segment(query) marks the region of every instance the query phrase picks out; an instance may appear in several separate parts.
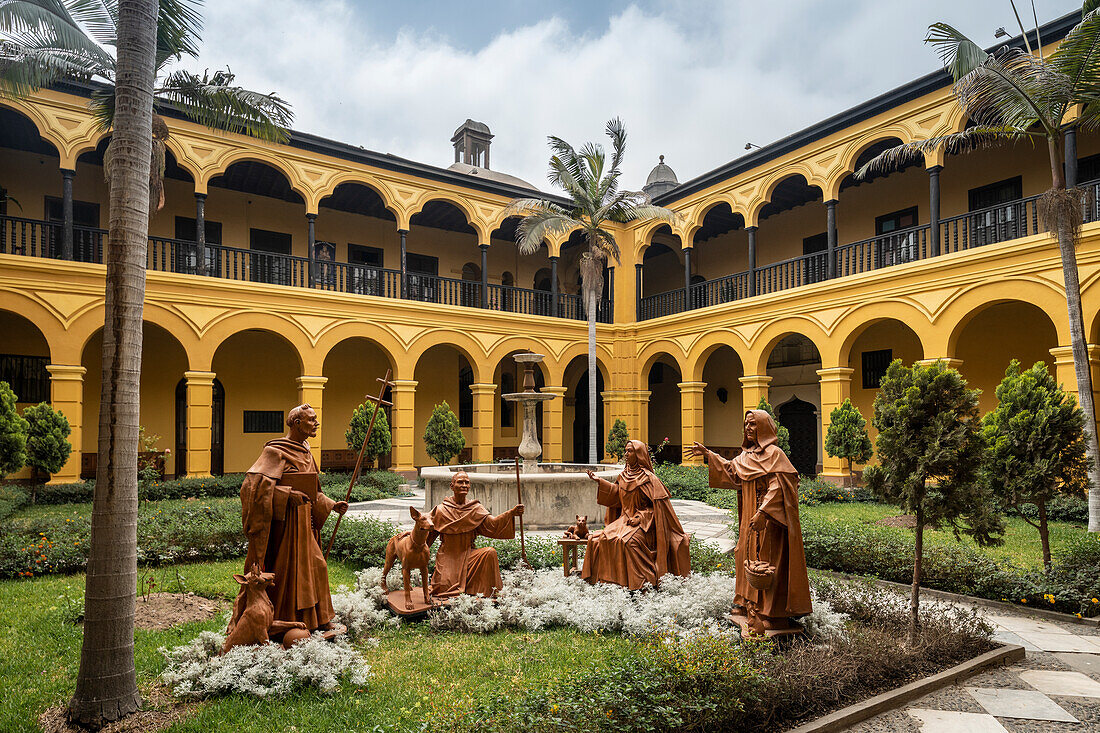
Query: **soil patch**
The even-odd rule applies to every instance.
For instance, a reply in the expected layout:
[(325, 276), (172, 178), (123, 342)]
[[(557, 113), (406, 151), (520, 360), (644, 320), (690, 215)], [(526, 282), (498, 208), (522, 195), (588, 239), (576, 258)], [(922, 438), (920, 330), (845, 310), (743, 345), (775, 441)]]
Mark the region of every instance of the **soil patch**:
[(916, 529), (916, 520), (915, 516), (909, 515), (900, 515), (888, 517), (878, 520), (877, 524), (885, 526), (910, 529)]
[[(99, 729), (97, 733), (144, 733), (162, 730), (169, 727), (192, 714), (196, 707), (197, 703), (179, 703), (163, 687), (157, 686), (143, 693), (144, 708), (121, 720), (110, 723)], [(48, 709), (39, 716), (38, 723), (43, 733), (88, 733), (88, 728), (70, 724), (67, 719), (67, 710), (65, 705), (59, 705)]]
[(198, 596), (192, 593), (183, 593), (157, 592), (138, 597), (135, 609), (135, 627), (150, 630), (164, 630), (180, 624), (196, 621), (204, 621), (214, 617), (228, 607), (227, 603)]

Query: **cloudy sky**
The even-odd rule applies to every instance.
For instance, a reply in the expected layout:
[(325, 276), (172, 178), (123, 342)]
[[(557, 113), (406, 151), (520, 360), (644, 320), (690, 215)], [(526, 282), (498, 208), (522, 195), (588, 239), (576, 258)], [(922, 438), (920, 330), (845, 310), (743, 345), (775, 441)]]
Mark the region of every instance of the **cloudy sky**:
[[(816, 0), (642, 0), (638, 2), (498, 0), (464, 3), (440, 0), (206, 0), (204, 50), (192, 69), (231, 67), (240, 84), (261, 91), (276, 91), (294, 105), (296, 129), (443, 167), (453, 162), (450, 135), (468, 117), (487, 123), (494, 134), (491, 167), (519, 176), (546, 190), (547, 135), (556, 134), (576, 144), (600, 137), (606, 120), (617, 115), (625, 121), (630, 138), (625, 166), (627, 185), (638, 189), (661, 153), (683, 182), (744, 154), (745, 142), (767, 144), (937, 68), (935, 51), (921, 42), (928, 23), (947, 20), (983, 45), (992, 45), (997, 26), (1019, 33), (1009, 0), (849, 0), (827, 3)], [(1040, 24), (1081, 7), (1079, 1), (1035, 0)], [(1017, 1), (1030, 18), (1030, 5)]]

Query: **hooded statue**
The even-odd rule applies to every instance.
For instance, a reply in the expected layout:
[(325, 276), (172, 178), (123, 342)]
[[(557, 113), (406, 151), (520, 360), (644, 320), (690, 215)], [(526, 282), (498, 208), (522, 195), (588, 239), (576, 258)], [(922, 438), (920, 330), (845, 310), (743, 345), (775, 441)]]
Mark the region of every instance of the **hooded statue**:
[(597, 502), (607, 508), (604, 529), (591, 535), (587, 543), (581, 577), (591, 583), (608, 581), (637, 591), (646, 584), (656, 587), (660, 578), (669, 573), (681, 576), (690, 575), (689, 540), (671, 505), (670, 494), (654, 473), (645, 442), (632, 440), (627, 443), (626, 466), (614, 483), (598, 478), (589, 470), (589, 476), (598, 482)]
[[(740, 454), (731, 461), (705, 449), (708, 460), (710, 485), (715, 488), (739, 490), (739, 540), (735, 551), (736, 569), (736, 602), (761, 616), (765, 630), (789, 628), (788, 619), (809, 614), (812, 610), (798, 508), (798, 473), (778, 445), (777, 429), (769, 413), (763, 410), (746, 411), (745, 436)], [(775, 567), (774, 581), (768, 590), (757, 590), (750, 585), (745, 570), (746, 559), (764, 561)]]

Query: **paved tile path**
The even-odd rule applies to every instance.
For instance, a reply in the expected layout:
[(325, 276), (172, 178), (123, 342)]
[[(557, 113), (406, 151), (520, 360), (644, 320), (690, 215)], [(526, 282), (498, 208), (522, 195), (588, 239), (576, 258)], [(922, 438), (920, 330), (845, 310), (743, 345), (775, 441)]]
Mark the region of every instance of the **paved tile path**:
[[(855, 733), (1077, 733), (1100, 733), (1100, 628), (1049, 621), (1026, 615), (986, 611), (987, 617), (997, 626), (997, 640), (1026, 647), (1027, 658), (1011, 666), (997, 668), (912, 701), (905, 708), (882, 714), (850, 729)], [(727, 512), (698, 501), (673, 500), (673, 506), (686, 531), (719, 546), (723, 552), (731, 552), (734, 544), (729, 535)], [(352, 504), (348, 517), (371, 516), (412, 528), (408, 506), (424, 507), (424, 492), (411, 486), (412, 496)], [(528, 533), (550, 537), (560, 536), (559, 530)]]

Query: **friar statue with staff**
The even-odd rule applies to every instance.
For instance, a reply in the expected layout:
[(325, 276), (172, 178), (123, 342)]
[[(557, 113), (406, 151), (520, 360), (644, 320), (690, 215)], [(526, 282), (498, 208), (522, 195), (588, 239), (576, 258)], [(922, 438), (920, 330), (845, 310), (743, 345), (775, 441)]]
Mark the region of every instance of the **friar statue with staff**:
[(800, 628), (790, 620), (811, 613), (812, 609), (798, 508), (798, 472), (778, 445), (777, 428), (769, 413), (763, 410), (751, 410), (745, 413), (743, 451), (732, 460), (726, 460), (697, 442), (684, 450), (687, 455), (707, 458), (710, 487), (738, 490), (739, 535), (735, 555), (736, 566), (735, 601), (746, 610), (743, 614), (734, 614), (734, 618), (744, 629), (771, 636), (799, 633)]

